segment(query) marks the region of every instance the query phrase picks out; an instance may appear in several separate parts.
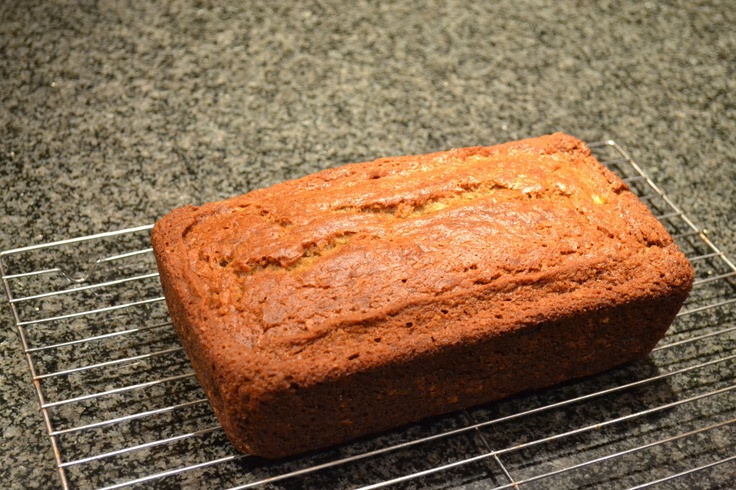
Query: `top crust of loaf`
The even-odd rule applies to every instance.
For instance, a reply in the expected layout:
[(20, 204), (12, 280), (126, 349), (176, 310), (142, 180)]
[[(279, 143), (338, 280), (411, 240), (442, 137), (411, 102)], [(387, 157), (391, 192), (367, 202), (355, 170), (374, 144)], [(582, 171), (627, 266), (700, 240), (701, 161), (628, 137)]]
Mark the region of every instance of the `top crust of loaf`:
[[(156, 224), (152, 238), (169, 304), (185, 322), (177, 327), (197, 368), (207, 374), (208, 392), (225, 401), (251, 395), (281, 386), (301, 386), (430, 353), (445, 346), (466, 343), (505, 331), (530, 327), (583, 312), (652, 297), (686, 293), (692, 281), (692, 268), (663, 227), (618, 177), (597, 162), (583, 142), (562, 133), (489, 147), (471, 147), (417, 156), (386, 158), (327, 170), (223, 201), (175, 210)], [(231, 380), (227, 387), (218, 386), (217, 379)]]

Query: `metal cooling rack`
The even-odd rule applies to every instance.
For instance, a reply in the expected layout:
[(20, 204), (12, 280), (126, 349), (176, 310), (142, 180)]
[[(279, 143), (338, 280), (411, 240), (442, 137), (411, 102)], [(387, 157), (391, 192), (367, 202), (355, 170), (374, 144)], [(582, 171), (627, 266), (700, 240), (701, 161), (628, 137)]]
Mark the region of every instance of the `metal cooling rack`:
[(591, 378), (457, 413), (319, 453), (273, 463), (234, 452), (219, 428), (170, 325), (149, 243), (148, 226), (0, 252), (0, 271), (51, 442), (63, 488), (364, 488), (392, 486), (402, 488), (642, 488), (661, 485), (667, 488), (729, 488), (736, 477), (736, 372), (736, 267), (682, 211), (662, 193), (618, 144), (608, 141), (590, 145), (603, 163), (621, 176), (667, 227), (696, 268), (695, 289), (667, 335), (647, 360)]

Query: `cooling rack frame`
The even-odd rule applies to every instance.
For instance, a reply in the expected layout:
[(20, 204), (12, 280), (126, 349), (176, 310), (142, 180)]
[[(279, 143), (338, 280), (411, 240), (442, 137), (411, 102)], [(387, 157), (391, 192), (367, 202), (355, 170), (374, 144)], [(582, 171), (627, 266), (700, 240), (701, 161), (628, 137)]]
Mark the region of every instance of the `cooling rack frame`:
[[(736, 314), (736, 267), (673, 201), (669, 200), (620, 144), (610, 140), (589, 144), (604, 165), (620, 175), (668, 228), (697, 269), (694, 292), (665, 339), (658, 345), (647, 364), (501, 402), (461, 412), (317, 454), (273, 463), (237, 453), (229, 447), (207, 404), (168, 320), (148, 239), (150, 225), (14, 249), (0, 252), (0, 273), (54, 455), (62, 488), (124, 488), (150, 485), (178, 487), (207, 479), (216, 486), (234, 489), (329, 485), (348, 488), (417, 487), (528, 488), (540, 483), (642, 488), (663, 484), (687, 486), (690, 477), (712, 472), (714, 484), (735, 474), (736, 403), (732, 403), (736, 389)], [(604, 480), (567, 479), (569, 475), (607, 467), (631, 464), (636, 477), (615, 470)], [(663, 470), (652, 466), (674, 454), (681, 455), (691, 440), (708, 441), (706, 453), (680, 459)], [(540, 424), (552, 415), (554, 430), (531, 437), (507, 426)], [(599, 412), (611, 397), (620, 411), (606, 418), (579, 414), (597, 403)], [(670, 413), (702, 411), (701, 402), (713, 412), (681, 423), (669, 420)], [(609, 429), (617, 444), (583, 442), (567, 447), (566, 440), (588, 441)], [(651, 452), (658, 453), (642, 470), (634, 463)], [(657, 401), (636, 405), (638, 392)], [(161, 462), (195, 456), (169, 468)], [(571, 454), (573, 447), (585, 449), (582, 459)], [(662, 419), (677, 427), (659, 430)], [(85, 387), (100, 385), (89, 393)], [(139, 380), (136, 369), (146, 374)], [(636, 408), (628, 411), (627, 400)]]

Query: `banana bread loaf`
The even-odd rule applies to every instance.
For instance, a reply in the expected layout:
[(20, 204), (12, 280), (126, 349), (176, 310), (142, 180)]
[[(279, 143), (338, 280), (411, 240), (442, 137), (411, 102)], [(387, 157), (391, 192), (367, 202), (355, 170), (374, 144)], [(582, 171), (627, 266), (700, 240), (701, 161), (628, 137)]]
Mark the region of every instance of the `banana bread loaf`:
[(337, 444), (359, 436), (602, 371), (647, 355), (669, 327), (692, 285), (693, 269), (660, 223), (618, 177), (597, 162), (583, 142), (562, 133), (488, 147), (476, 147), (341, 166), (216, 203), (176, 209), (155, 224), (152, 239), (170, 315), (198, 377), (228, 437), (239, 450), (266, 457), (281, 457)]

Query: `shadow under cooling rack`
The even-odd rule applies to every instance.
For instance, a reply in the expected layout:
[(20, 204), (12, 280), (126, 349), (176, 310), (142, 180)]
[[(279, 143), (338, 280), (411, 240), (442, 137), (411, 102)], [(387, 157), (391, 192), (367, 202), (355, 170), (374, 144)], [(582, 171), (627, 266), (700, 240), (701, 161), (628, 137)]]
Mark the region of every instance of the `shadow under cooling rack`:
[(620, 145), (610, 141), (590, 145), (601, 161), (624, 179), (664, 224), (696, 268), (694, 290), (665, 338), (646, 360), (595, 377), (452, 414), (314, 454), (272, 463), (233, 451), (207, 403), (169, 321), (150, 244), (150, 226), (0, 252), (0, 271), (53, 448), (63, 488), (196, 488), (274, 488), (492, 488), (642, 488), (662, 484), (667, 488), (728, 488), (736, 476), (736, 374), (736, 268), (692, 221), (654, 185)]

